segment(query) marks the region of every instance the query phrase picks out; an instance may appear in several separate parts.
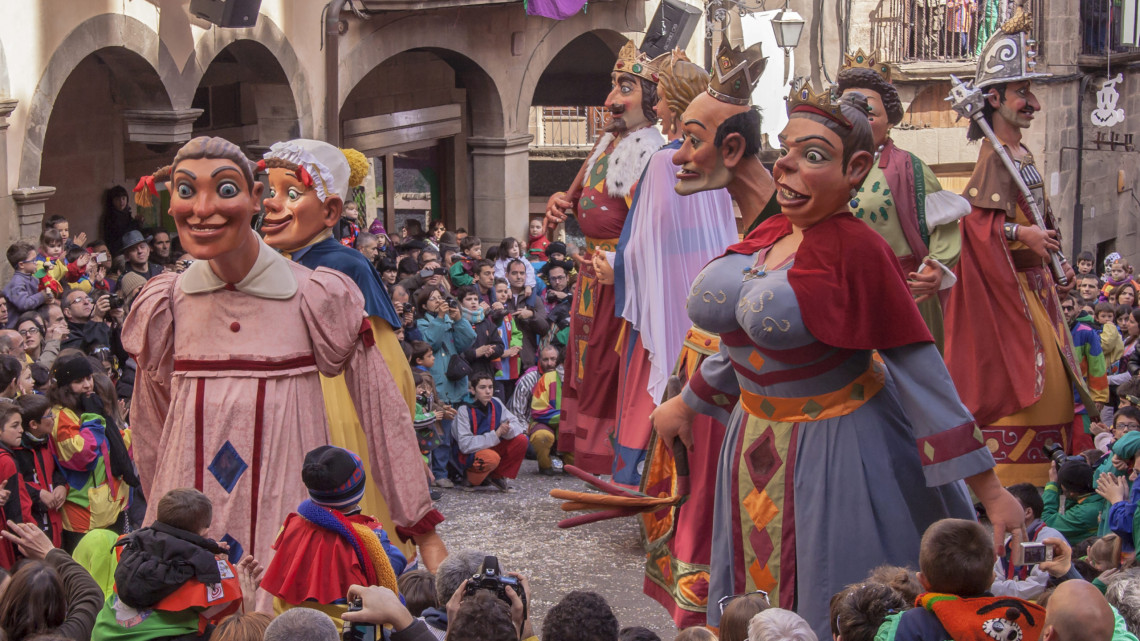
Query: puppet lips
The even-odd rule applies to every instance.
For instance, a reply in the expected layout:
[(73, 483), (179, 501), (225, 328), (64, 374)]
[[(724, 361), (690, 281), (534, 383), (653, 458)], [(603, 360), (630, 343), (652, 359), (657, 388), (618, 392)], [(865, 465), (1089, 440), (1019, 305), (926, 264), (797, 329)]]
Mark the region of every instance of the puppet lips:
[(190, 234), (195, 240), (202, 241), (208, 240), (224, 234), (227, 225), (192, 224), (188, 226)]
[(273, 233), (285, 228), (294, 219), (293, 215), (288, 215), (280, 219), (265, 219), (262, 224), (261, 231), (266, 234)]
[(691, 180), (699, 178), (700, 174), (694, 171), (687, 169), (683, 168), (676, 172), (676, 178), (680, 180)]
[(808, 197), (796, 191), (789, 188), (781, 183), (777, 183), (778, 188), (777, 197), (778, 202), (782, 205), (794, 205), (801, 204), (807, 201)]

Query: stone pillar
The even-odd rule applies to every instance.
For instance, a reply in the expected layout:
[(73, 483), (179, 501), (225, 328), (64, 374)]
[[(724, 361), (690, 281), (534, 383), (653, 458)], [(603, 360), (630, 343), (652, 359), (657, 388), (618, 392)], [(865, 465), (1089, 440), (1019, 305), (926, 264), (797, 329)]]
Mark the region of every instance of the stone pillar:
[(497, 240), (510, 235), (524, 240), (527, 232), (529, 201), (529, 144), (534, 138), (529, 134), (516, 133), (503, 137), (468, 137), (467, 141), (472, 158), (473, 174), (471, 189), (473, 195), (475, 228), (470, 232), (485, 239)]
[(25, 188), (19, 188), (12, 190), (12, 197), (15, 202), (19, 227), (19, 238), (34, 238), (38, 243), (47, 201), (56, 193), (56, 186), (36, 186)]
[(132, 142), (148, 144), (178, 144), (187, 142), (192, 138), (193, 124), (204, 113), (202, 109), (191, 108), (178, 110), (123, 110), (123, 119), (126, 124), (128, 139)]
[[(0, 246), (6, 248), (19, 237), (18, 227), (15, 214), (15, 204), (8, 188), (8, 146), (7, 133), (9, 126), (8, 117), (14, 110), (19, 102), (15, 99), (5, 98), (0, 100), (0, 220), (8, 222), (0, 227)], [(6, 281), (10, 277), (12, 270), (5, 260), (0, 265), (0, 276)]]

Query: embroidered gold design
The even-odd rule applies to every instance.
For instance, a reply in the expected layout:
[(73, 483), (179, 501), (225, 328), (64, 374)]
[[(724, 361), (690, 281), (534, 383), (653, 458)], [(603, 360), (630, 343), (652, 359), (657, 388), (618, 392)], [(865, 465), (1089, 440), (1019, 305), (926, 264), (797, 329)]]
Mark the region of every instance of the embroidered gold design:
[(785, 319), (777, 320), (769, 316), (767, 316), (762, 320), (761, 325), (764, 330), (769, 333), (775, 330), (779, 330), (781, 332), (788, 332), (791, 325), (790, 321)]
[(749, 311), (753, 313), (758, 313), (763, 312), (766, 301), (770, 301), (774, 299), (774, 292), (770, 290), (763, 290), (759, 296), (759, 300), (753, 301), (747, 296), (742, 296), (738, 305), (740, 309)]

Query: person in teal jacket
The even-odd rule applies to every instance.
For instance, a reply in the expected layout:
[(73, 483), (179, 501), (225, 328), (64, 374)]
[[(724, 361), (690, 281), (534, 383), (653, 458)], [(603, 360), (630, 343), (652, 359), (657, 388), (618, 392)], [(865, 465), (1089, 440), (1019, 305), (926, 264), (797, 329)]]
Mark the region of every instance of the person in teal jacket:
[[(1043, 492), (1044, 509), (1043, 518), (1046, 525), (1060, 531), (1073, 546), (1085, 539), (1098, 534), (1100, 515), (1105, 506), (1105, 499), (1097, 494), (1093, 487), (1093, 467), (1081, 457), (1072, 457), (1058, 468), (1055, 461), (1050, 469), (1049, 480)], [(1065, 498), (1065, 510), (1063, 514), (1059, 513), (1060, 497), (1063, 491)]]
[(450, 306), (448, 301), (437, 288), (424, 287), (415, 293), (415, 301), (420, 315), (417, 324), (423, 338), (431, 347), (435, 359), (430, 371), (435, 382), (437, 397), (446, 406), (443, 411), (441, 443), (431, 454), (431, 468), (438, 487), (452, 487), (453, 483), (448, 477), (447, 465), (451, 450), (451, 440), (453, 436), (454, 411), (448, 411), (463, 403), (468, 392), (469, 382), (466, 375), (450, 380), (447, 375), (451, 361), (474, 343), (476, 334), (469, 321), (462, 317), (458, 304)]

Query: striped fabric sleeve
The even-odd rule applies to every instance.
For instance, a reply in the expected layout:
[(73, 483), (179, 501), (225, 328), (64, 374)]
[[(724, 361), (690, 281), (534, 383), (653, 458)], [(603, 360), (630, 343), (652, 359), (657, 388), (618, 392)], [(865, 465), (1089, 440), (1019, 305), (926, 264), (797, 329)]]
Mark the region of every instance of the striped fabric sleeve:
[(62, 409), (57, 415), (52, 441), (53, 449), (61, 467), (75, 471), (88, 472), (92, 470), (100, 455), (102, 443), (105, 437), (103, 423), (99, 420), (93, 419), (83, 422), (70, 410)]
[(560, 409), (558, 401), (558, 391), (555, 387), (558, 381), (557, 372), (549, 372), (541, 377), (534, 387), (531, 404), (531, 421), (550, 425), (557, 425), (560, 414)]
[(739, 382), (730, 357), (727, 352), (728, 347), (722, 343), (719, 352), (705, 360), (690, 379), (682, 392), (682, 398), (685, 404), (702, 414), (711, 416), (726, 425), (730, 415), (739, 400), (740, 392)]

